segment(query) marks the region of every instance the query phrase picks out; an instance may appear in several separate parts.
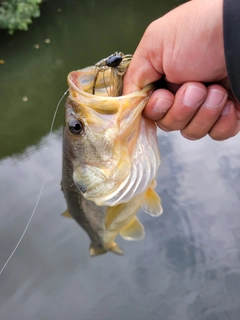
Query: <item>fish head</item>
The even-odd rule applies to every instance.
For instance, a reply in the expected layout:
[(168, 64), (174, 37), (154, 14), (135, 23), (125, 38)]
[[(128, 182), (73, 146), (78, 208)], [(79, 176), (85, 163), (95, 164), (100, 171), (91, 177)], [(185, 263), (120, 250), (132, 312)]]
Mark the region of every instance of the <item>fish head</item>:
[[(153, 85), (149, 85), (139, 92), (130, 94), (125, 96), (112, 97), (108, 95), (107, 88), (104, 95), (101, 89), (101, 82), (107, 81), (100, 77), (96, 86), (96, 94), (100, 89), (101, 93), (93, 95), (91, 92), (94, 79), (94, 69), (90, 67), (82, 70), (72, 72), (68, 75), (69, 95), (65, 108), (65, 139), (67, 139), (69, 154), (72, 160), (73, 168), (73, 180), (75, 184), (84, 197), (88, 200), (94, 201), (98, 205), (115, 205), (119, 203), (115, 199), (119, 192), (128, 182), (133, 165), (132, 158), (139, 135), (142, 117), (141, 113), (146, 104), (153, 89)], [(114, 198), (114, 203), (110, 201)]]

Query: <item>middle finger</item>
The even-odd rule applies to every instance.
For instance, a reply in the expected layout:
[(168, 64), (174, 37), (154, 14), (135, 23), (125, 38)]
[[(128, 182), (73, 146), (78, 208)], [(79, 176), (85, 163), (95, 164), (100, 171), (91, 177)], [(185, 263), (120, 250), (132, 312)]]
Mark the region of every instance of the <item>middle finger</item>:
[(212, 127), (219, 117), (226, 103), (227, 99), (227, 94), (223, 89), (219, 90), (219, 85), (209, 85), (206, 98), (201, 106), (198, 111), (193, 118), (188, 124), (181, 132), (183, 136), (187, 138), (192, 140), (199, 139), (203, 137), (208, 134)]

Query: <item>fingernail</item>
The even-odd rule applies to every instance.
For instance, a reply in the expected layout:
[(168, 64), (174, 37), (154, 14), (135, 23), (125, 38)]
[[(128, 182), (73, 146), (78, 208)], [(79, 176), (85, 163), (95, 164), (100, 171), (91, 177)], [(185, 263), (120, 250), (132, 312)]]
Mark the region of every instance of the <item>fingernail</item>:
[(163, 113), (167, 112), (172, 105), (173, 102), (169, 100), (161, 98), (158, 98), (155, 103), (153, 107), (153, 111), (157, 113)]
[(227, 102), (224, 107), (221, 113), (221, 115), (225, 115), (229, 114), (232, 104), (229, 102)]
[(187, 86), (183, 99), (183, 104), (190, 107), (196, 107), (200, 106), (204, 99), (206, 95), (206, 91), (201, 88), (194, 86), (190, 85), (192, 86)]
[(224, 98), (226, 98), (227, 95), (221, 91), (220, 90), (212, 89), (208, 91), (208, 94), (206, 100), (205, 99), (204, 104), (207, 108), (211, 108), (213, 109), (218, 107), (222, 102)]

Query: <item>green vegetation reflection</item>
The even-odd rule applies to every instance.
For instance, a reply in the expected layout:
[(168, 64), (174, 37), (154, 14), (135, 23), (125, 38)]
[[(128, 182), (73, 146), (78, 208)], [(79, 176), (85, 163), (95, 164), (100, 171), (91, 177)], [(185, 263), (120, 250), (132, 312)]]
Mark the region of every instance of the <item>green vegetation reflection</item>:
[[(145, 0), (131, 1), (123, 0), (110, 2), (106, 0), (101, 2), (93, 0), (87, 1), (72, 1), (61, 0), (41, 3), (41, 16), (30, 25), (27, 32), (16, 31), (12, 37), (5, 31), (0, 31), (0, 43), (1, 47), (0, 58), (4, 63), (0, 65), (0, 116), (1, 122), (0, 147), (0, 158), (20, 153), (28, 146), (38, 143), (41, 137), (48, 133), (56, 106), (60, 98), (67, 89), (66, 77), (70, 71), (82, 68), (93, 64), (103, 58), (116, 51), (121, 51), (125, 53), (133, 53), (144, 31), (149, 23), (177, 5), (180, 1), (151, 0), (146, 4)], [(55, 128), (59, 128), (63, 123), (63, 100), (56, 121)]]

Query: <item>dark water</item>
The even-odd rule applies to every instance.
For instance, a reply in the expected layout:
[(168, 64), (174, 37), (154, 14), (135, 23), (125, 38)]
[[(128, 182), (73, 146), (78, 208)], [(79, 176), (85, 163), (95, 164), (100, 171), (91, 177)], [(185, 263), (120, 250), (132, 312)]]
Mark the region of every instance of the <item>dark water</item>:
[[(63, 103), (56, 121), (53, 134), (49, 139), (48, 134), (54, 110), (60, 97), (66, 89), (66, 76), (69, 71), (91, 65), (100, 59), (118, 50), (128, 53), (133, 52), (146, 26), (153, 20), (179, 3), (179, 1), (92, 1), (50, 1), (42, 5), (42, 18), (35, 20), (28, 33), (18, 32), (12, 37), (0, 32), (0, 59), (5, 59), (5, 64), (0, 66), (0, 253), (0, 270), (18, 241), (32, 213), (45, 177), (47, 181), (34, 217), (18, 249), (0, 277), (0, 320), (66, 320), (116, 320), (120, 319), (155, 320), (240, 320), (240, 169), (240, 136), (221, 143), (205, 138), (196, 142), (187, 141), (177, 133), (164, 133), (159, 130), (159, 144), (163, 161), (158, 176), (158, 191), (162, 199), (165, 214), (155, 219), (141, 212), (140, 219), (146, 228), (146, 239), (138, 242), (127, 242), (119, 238), (117, 242), (125, 251), (125, 255), (120, 257), (110, 253), (96, 258), (90, 258), (88, 253), (89, 239), (73, 220), (60, 217), (66, 206), (60, 189), (61, 171), (61, 138), (63, 114)], [(43, 41), (48, 38), (52, 41), (48, 44)], [(23, 97), (27, 97), (29, 101), (22, 101)], [(40, 47), (35, 49), (37, 43)]]

